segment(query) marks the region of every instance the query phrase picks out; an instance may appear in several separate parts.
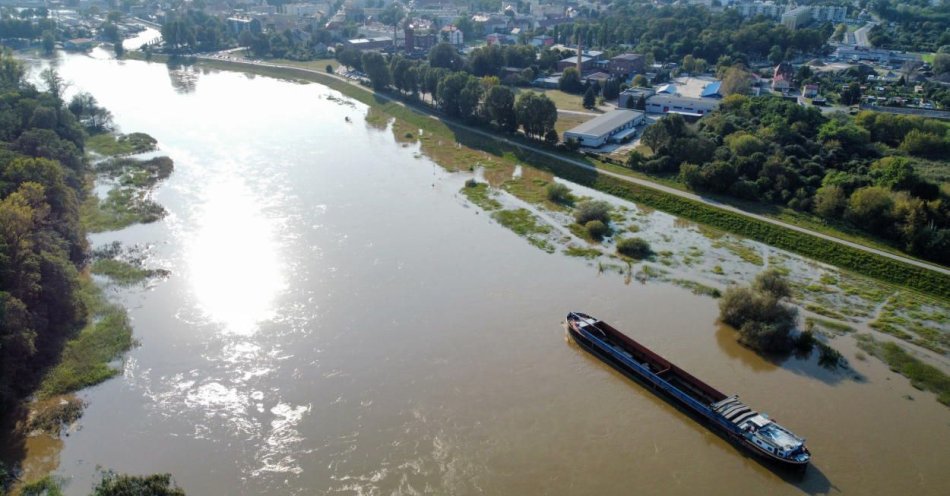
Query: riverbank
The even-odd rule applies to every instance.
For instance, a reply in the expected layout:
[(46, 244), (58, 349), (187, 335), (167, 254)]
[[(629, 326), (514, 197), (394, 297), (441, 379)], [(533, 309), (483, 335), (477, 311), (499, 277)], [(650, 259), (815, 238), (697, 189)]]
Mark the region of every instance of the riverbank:
[[(107, 298), (105, 289), (112, 285), (129, 286), (167, 275), (167, 271), (146, 268), (134, 249), (124, 249), (117, 244), (93, 251), (88, 262), (79, 274), (76, 296), (85, 312), (81, 327), (64, 341), (57, 357), (52, 359), (31, 397), (25, 400), (3, 419), (3, 448), (0, 455), (12, 467), (7, 469), (16, 480), (11, 492), (60, 487), (59, 483), (47, 476), (56, 466), (62, 437), (75, 429), (87, 403), (75, 394), (84, 389), (101, 383), (121, 373), (120, 357), (135, 346), (131, 323), (125, 308)], [(89, 139), (87, 159), (91, 166), (84, 181), (85, 198), (80, 209), (79, 221), (86, 233), (104, 232), (159, 219), (163, 210), (147, 198), (158, 182), (168, 177), (173, 167), (169, 157), (156, 157), (146, 160), (128, 156), (155, 150), (156, 140), (143, 133), (124, 135), (108, 132), (94, 135)], [(110, 188), (105, 199), (99, 197), (96, 190)]]
[[(291, 80), (299, 79), (320, 83), (372, 107), (396, 119), (397, 139), (418, 140), (433, 160), (451, 170), (466, 169), (476, 164), (484, 156), (528, 164), (539, 169), (580, 184), (729, 232), (762, 242), (864, 275), (950, 300), (950, 276), (942, 269), (931, 269), (909, 263), (825, 237), (790, 228), (730, 209), (721, 208), (640, 183), (632, 183), (585, 158), (581, 168), (576, 158), (559, 156), (539, 149), (537, 143), (525, 142), (513, 137), (500, 137), (440, 118), (426, 109), (416, 108), (333, 75), (304, 69), (230, 60), (195, 58), (180, 61), (223, 70), (236, 70)], [(427, 136), (404, 137), (414, 129), (424, 130)], [(167, 62), (167, 57), (152, 55), (152, 61)]]

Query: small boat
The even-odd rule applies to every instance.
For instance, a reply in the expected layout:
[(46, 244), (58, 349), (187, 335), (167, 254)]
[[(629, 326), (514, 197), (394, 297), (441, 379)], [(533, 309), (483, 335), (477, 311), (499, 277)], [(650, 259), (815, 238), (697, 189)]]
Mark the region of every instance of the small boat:
[(736, 395), (728, 396), (688, 373), (606, 323), (581, 312), (570, 312), (567, 317), (568, 330), (575, 342), (622, 372), (641, 379), (675, 403), (707, 420), (710, 427), (765, 458), (786, 464), (804, 466), (809, 463), (811, 456), (804, 439), (799, 437), (769, 418), (767, 414), (756, 412), (741, 402)]

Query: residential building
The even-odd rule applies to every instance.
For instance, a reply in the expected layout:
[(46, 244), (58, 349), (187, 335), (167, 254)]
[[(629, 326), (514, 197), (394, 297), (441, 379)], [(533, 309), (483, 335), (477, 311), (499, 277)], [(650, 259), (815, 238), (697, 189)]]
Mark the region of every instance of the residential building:
[(636, 133), (635, 127), (644, 122), (644, 113), (639, 111), (624, 109), (617, 109), (592, 119), (564, 132), (564, 141), (572, 139), (577, 140), (581, 146), (595, 148), (603, 145), (610, 141), (620, 142)]
[(457, 47), (461, 47), (464, 41), (464, 37), (463, 32), (453, 25), (449, 25), (442, 27), (440, 34), (442, 40)]
[(802, 89), (802, 96), (805, 98), (814, 98), (818, 96), (819, 90), (819, 85), (815, 84), (805, 84)]
[(826, 22), (841, 23), (846, 20), (848, 10), (847, 6), (841, 5), (826, 5), (822, 6), (814, 6), (810, 7), (812, 16), (812, 19), (818, 22)]
[(411, 52), (415, 50), (427, 51), (433, 47), (438, 42), (438, 38), (423, 22), (423, 26), (419, 26), (412, 24), (407, 25), (404, 30), (404, 44), (405, 50)]
[(771, 85), (772, 90), (775, 91), (786, 92), (793, 87), (792, 85), (794, 77), (794, 69), (789, 63), (782, 62), (775, 68)]
[(550, 36), (546, 36), (542, 35), (533, 37), (529, 42), (529, 44), (537, 48), (543, 48), (552, 46), (554, 43), (554, 38)]
[(789, 29), (794, 30), (804, 26), (812, 21), (812, 12), (810, 7), (798, 7), (784, 13), (781, 17), (782, 24)]
[(235, 16), (226, 19), (226, 21), (229, 28), (233, 34), (237, 35), (246, 30), (252, 32), (250, 33), (258, 34), (262, 32), (262, 25), (259, 19), (243, 16)]
[(780, 19), (785, 10), (784, 6), (777, 5), (770, 1), (765, 2), (759, 1), (748, 2), (733, 4), (733, 8), (737, 10), (742, 17), (751, 17), (762, 16), (774, 19)]
[(371, 38), (358, 38), (346, 40), (345, 44), (360, 51), (375, 50), (379, 50), (385, 48), (393, 47), (393, 39), (390, 37), (373, 37)]
[(317, 4), (299, 3), (294, 3), (290, 4), (282, 5), (283, 14), (300, 17), (316, 15), (319, 11), (319, 7)]

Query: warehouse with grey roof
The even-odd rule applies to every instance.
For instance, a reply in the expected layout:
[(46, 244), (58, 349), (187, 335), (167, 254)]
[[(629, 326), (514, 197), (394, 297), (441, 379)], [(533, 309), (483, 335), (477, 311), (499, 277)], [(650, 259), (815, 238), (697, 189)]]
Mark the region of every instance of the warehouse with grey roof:
[(620, 142), (636, 133), (635, 127), (641, 124), (644, 120), (644, 113), (636, 110), (616, 109), (581, 124), (565, 132), (563, 136), (565, 141), (573, 139), (579, 142), (581, 146), (593, 148), (600, 147), (609, 141)]

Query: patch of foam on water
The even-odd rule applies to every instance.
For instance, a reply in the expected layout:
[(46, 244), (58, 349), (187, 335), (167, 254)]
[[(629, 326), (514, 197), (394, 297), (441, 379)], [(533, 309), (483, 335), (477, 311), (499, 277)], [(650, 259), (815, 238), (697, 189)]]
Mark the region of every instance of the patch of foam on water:
[(297, 449), (303, 440), (303, 438), (297, 428), (303, 417), (311, 411), (311, 405), (300, 405), (294, 406), (281, 402), (269, 410), (275, 417), (270, 424), (270, 430), (261, 447), (258, 457), (261, 465), (252, 472), (252, 476), (259, 476), (267, 472), (299, 475), (303, 470), (296, 456), (311, 452), (307, 450)]

